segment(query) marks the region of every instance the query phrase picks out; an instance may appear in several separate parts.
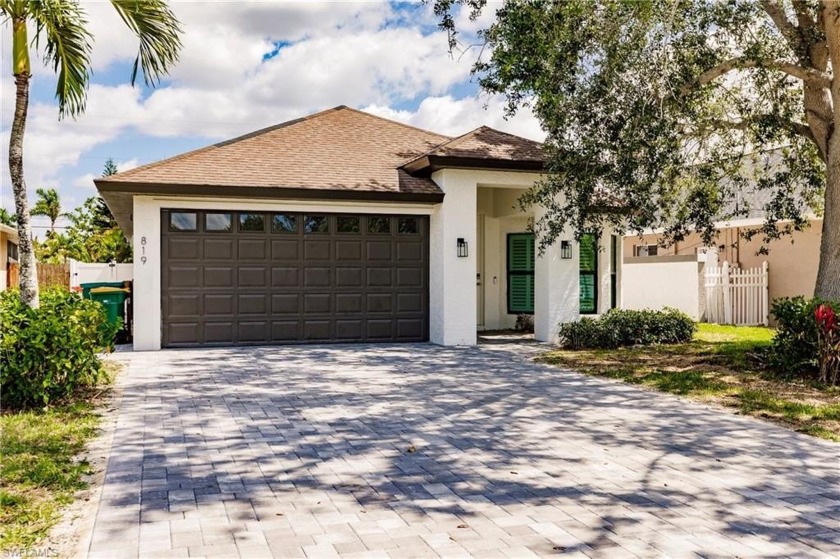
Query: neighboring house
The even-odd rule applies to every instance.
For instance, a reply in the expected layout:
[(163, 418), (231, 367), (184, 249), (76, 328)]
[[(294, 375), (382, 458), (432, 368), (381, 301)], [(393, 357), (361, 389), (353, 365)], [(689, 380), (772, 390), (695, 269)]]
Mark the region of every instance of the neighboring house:
[(768, 262), (768, 291), (770, 300), (782, 297), (813, 296), (819, 260), (822, 220), (815, 218), (810, 221), (810, 227), (768, 243), (768, 254), (760, 254), (763, 236), (757, 235), (748, 241), (741, 236), (744, 231), (759, 226), (765, 220), (757, 210), (753, 217), (719, 223), (718, 236), (713, 246), (706, 247), (698, 234), (689, 235), (686, 239), (668, 247), (659, 246), (660, 237), (654, 234), (640, 236), (634, 235), (624, 237), (624, 253), (625, 277), (623, 283), (625, 308), (675, 306), (699, 319), (703, 317), (703, 278), (705, 258), (703, 254), (709, 251), (717, 252), (717, 260), (739, 268), (760, 268), (764, 262)]
[(605, 251), (597, 251), (595, 238), (586, 241), (582, 251), (570, 234), (539, 256), (528, 228), (540, 211), (521, 212), (516, 199), (541, 176), (543, 156), (540, 143), (484, 127), (454, 139), (341, 106), (95, 181), (98, 188), (134, 247), (134, 345), (139, 350), (184, 346), (310, 342), (430, 341), (444, 345), (475, 345), (478, 330), (513, 327), (519, 314), (533, 314), (537, 339), (554, 340), (559, 322), (576, 320), (582, 312), (601, 312), (616, 303), (621, 244), (607, 234), (600, 240)]
[(16, 228), (2, 224), (0, 224), (0, 264), (0, 292), (10, 287), (18, 287), (9, 285), (11, 277), (10, 274), (10, 266), (18, 262), (18, 234)]

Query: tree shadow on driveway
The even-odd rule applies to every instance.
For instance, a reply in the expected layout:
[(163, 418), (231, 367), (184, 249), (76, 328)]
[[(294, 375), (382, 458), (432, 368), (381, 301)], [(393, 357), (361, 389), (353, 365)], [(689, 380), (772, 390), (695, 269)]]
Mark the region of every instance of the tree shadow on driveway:
[(735, 557), (822, 556), (840, 552), (840, 446), (631, 386), (588, 377), (527, 361), (515, 345), (456, 349), (416, 344), (408, 345), (297, 346), (175, 351), (132, 355), (91, 552), (117, 551), (132, 556), (179, 550), (225, 557), (225, 553), (321, 556), (328, 552), (383, 551), (396, 556), (584, 553), (591, 556), (706, 556)]

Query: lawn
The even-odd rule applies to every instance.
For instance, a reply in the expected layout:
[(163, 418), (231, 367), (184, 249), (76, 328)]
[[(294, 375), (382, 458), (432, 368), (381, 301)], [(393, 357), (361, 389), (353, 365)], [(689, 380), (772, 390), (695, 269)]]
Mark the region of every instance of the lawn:
[[(60, 519), (62, 508), (72, 502), (76, 492), (88, 486), (84, 476), (91, 473), (91, 467), (83, 457), (85, 447), (97, 433), (100, 421), (99, 400), (105, 390), (99, 388), (76, 394), (73, 401), (45, 409), (5, 412), (0, 415), (0, 511), (0, 554), (19, 553), (36, 545)], [(104, 362), (109, 382), (119, 371), (119, 365), (112, 362)]]
[(771, 343), (773, 329), (700, 324), (693, 341), (685, 344), (624, 348), (612, 350), (555, 350), (541, 356), (539, 361), (576, 370), (589, 375), (613, 378), (657, 390), (681, 395), (692, 399), (719, 404), (746, 414), (766, 419), (815, 436), (840, 442), (840, 388), (825, 388), (810, 380), (781, 378), (761, 368), (760, 351)]

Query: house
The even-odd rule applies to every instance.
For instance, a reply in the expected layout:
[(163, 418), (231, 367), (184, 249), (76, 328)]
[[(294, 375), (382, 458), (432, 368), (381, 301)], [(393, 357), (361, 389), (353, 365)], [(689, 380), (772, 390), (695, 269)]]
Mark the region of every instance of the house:
[[(537, 339), (553, 340), (560, 322), (576, 320), (582, 312), (597, 313), (615, 304), (620, 244), (608, 235), (576, 245), (571, 234), (539, 255), (528, 224), (540, 215), (540, 208), (526, 212), (518, 209), (517, 198), (541, 176), (543, 156), (540, 143), (484, 127), (454, 139), (341, 106), (94, 181), (134, 248), (134, 345), (140, 351), (165, 347), (309, 342), (431, 341), (443, 345), (471, 345), (477, 342), (477, 330), (511, 328), (520, 314), (533, 314)], [(612, 250), (598, 251), (598, 243)]]
[(766, 261), (768, 265), (768, 296), (770, 301), (780, 297), (813, 296), (819, 262), (819, 254), (822, 231), (822, 219), (813, 217), (808, 228), (767, 244), (769, 252), (762, 254), (762, 236), (758, 235), (749, 240), (743, 238), (744, 231), (760, 226), (764, 220), (763, 211), (754, 210), (749, 217), (721, 222), (717, 226), (718, 236), (713, 246), (707, 247), (696, 232), (669, 247), (660, 246), (661, 237), (653, 233), (641, 236), (633, 235), (624, 238), (624, 308), (637, 308), (671, 306), (679, 309), (698, 319), (704, 319), (704, 280), (706, 253), (715, 252), (717, 262), (728, 262), (731, 266), (744, 269), (761, 268)]
[(0, 292), (12, 286), (10, 284), (14, 279), (15, 273), (10, 271), (12, 265), (18, 263), (18, 233), (16, 228), (4, 224), (0, 224), (0, 261), (2, 264), (0, 267)]

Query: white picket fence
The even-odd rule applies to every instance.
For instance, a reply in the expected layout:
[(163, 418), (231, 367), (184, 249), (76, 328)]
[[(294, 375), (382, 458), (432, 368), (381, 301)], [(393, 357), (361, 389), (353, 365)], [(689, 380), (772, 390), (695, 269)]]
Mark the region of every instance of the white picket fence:
[(748, 325), (767, 325), (769, 318), (769, 269), (766, 261), (760, 267), (742, 269), (730, 266), (727, 261), (718, 266), (713, 262), (706, 266), (705, 279), (706, 305), (706, 322), (721, 324)]
[(71, 259), (69, 262), (70, 275), (70, 288), (76, 287), (83, 283), (104, 282), (121, 282), (133, 279), (133, 273), (134, 265), (130, 263), (125, 264), (109, 263), (90, 263), (82, 262)]

